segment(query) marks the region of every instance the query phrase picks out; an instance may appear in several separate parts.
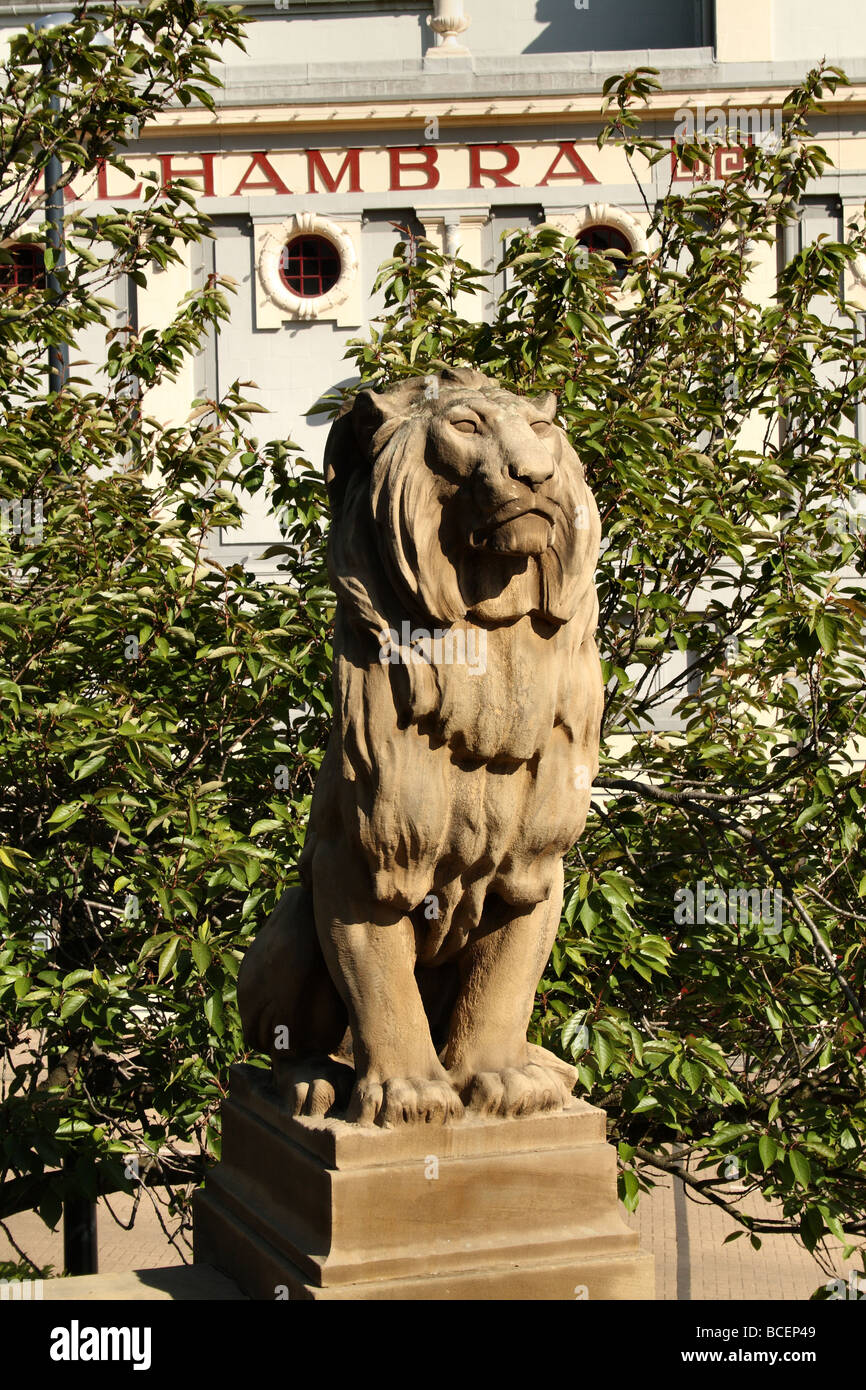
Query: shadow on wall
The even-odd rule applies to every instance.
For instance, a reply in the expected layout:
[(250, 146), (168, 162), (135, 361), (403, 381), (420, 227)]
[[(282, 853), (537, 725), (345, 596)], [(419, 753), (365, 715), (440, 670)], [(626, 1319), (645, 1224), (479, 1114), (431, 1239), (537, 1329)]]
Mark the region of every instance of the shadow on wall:
[[(330, 382), (316, 398), (313, 404), (319, 404), (327, 398), (334, 396), (338, 391), (358, 385), (358, 374), (352, 374)], [(322, 441), (317, 441), (317, 447), (322, 450), (333, 420), (330, 414), (324, 412), (314, 415), (310, 415), (305, 412), (303, 418), (308, 428), (317, 431), (321, 429), (324, 433)], [(322, 454), (318, 452), (311, 461), (318, 465), (322, 465)]]
[(577, 52), (650, 48), (660, 49), (697, 46), (701, 43), (700, 0), (618, 0), (536, 0), (535, 21), (548, 25), (545, 30), (525, 46), (525, 53)]

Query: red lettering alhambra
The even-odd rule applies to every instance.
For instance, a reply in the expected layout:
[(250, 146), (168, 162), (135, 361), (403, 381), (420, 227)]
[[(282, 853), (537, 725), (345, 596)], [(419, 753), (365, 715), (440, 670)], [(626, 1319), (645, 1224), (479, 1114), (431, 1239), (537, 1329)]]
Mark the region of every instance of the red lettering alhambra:
[[(156, 156), (163, 188), (180, 179), (196, 180), (205, 198), (328, 193), (363, 193), (383, 186), (382, 174), (387, 177), (387, 190), (411, 192), (436, 189), (441, 182), (440, 156), (446, 148), (463, 156), (464, 168), (460, 186), (472, 189), (511, 187), (544, 187), (563, 181), (592, 185), (598, 182), (572, 141), (546, 142), (541, 148), (550, 154), (543, 177), (527, 184), (527, 148), (504, 142), (443, 147), (430, 145), (332, 150), (313, 148), (300, 151), (255, 151), (244, 157), (249, 161), (231, 191), (217, 194), (216, 167), (226, 158), (238, 159), (232, 152), (170, 153)], [(103, 164), (97, 172), (96, 199), (112, 201), (134, 200), (141, 197), (142, 183), (124, 187), (116, 174)], [(291, 155), (295, 176), (291, 187), (276, 164)], [(144, 170), (143, 157), (132, 155), (139, 172)], [(296, 178), (300, 154), (302, 179)], [(379, 179), (373, 178), (378, 164)]]

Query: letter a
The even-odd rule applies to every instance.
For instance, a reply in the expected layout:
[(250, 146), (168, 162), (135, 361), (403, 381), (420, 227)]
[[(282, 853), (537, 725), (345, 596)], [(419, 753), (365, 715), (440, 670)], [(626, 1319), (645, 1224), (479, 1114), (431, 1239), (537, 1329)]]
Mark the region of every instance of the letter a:
[[(247, 189), (259, 191), (268, 190), (278, 194), (288, 195), (292, 192), (276, 171), (264, 152), (252, 153), (250, 164), (231, 196), (238, 196), (244, 193)], [(265, 177), (255, 181), (251, 176), (256, 172), (260, 173)]]
[(70, 1361), (70, 1333), (68, 1328), (59, 1327), (53, 1329), (51, 1335), (50, 1358), (56, 1361)]
[[(555, 180), (573, 179), (577, 177), (584, 183), (599, 183), (583, 160), (577, 150), (573, 141), (559, 142), (559, 149), (545, 176), (541, 181), (539, 186), (545, 186)], [(559, 164), (563, 159), (567, 160), (571, 168), (563, 172), (555, 172)]]
[(676, 890), (674, 900), (677, 905), (674, 912), (674, 922), (678, 925), (694, 923), (694, 895), (687, 886)]

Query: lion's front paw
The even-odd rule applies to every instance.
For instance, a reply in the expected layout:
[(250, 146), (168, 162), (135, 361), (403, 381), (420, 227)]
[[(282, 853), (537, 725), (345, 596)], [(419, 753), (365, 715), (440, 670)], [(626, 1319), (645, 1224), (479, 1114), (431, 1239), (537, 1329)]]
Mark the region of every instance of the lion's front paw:
[(571, 1090), (563, 1076), (551, 1067), (531, 1062), (523, 1067), (480, 1072), (470, 1077), (461, 1089), (462, 1098), (468, 1107), (486, 1116), (516, 1117), (563, 1108), (570, 1100)]
[(343, 1110), (348, 1101), (354, 1075), (350, 1067), (329, 1057), (312, 1057), (301, 1061), (274, 1063), (274, 1077), (277, 1090), (288, 1106), (293, 1116), (323, 1117), (335, 1110)]
[(392, 1128), (404, 1124), (424, 1123), (443, 1124), (460, 1118), (463, 1113), (463, 1105), (456, 1092), (447, 1081), (411, 1077), (407, 1078), (390, 1078), (380, 1083), (363, 1077), (356, 1083), (346, 1116), (350, 1122)]

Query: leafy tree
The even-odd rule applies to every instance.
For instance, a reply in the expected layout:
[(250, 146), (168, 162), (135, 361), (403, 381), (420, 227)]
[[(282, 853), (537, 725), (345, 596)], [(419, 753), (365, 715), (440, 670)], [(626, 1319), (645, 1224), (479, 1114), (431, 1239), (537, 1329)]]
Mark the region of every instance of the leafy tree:
[[(0, 1038), (7, 1052), (0, 1106), (0, 1218), (33, 1207), (53, 1227), (65, 1202), (123, 1189), (170, 1206), (169, 1227), (177, 1240), (189, 1186), (201, 1180), (204, 1154), (219, 1151), (214, 1118), (241, 1041), (233, 990), (244, 942), (292, 877), (329, 710), (327, 677), (330, 611), (321, 548), (322, 481), (281, 442), (261, 450), (248, 428), (255, 405), (237, 382), (218, 400), (196, 401), (186, 424), (166, 428), (148, 414), (148, 390), (176, 377), (186, 358), (228, 314), (227, 284), (214, 280), (185, 298), (165, 330), (115, 330), (109, 288), (122, 274), (143, 286), (154, 267), (177, 261), (207, 231), (192, 186), (179, 180), (164, 190), (153, 178), (140, 205), (67, 218), (67, 264), (57, 267), (57, 294), (41, 284), (5, 294), (0, 329), (0, 497), (4, 498), (0, 546), (0, 915)], [(212, 102), (214, 47), (241, 39), (234, 10), (190, 0), (143, 6), (88, 6), (68, 25), (16, 38), (0, 79), (0, 245), (8, 262), (52, 152), (60, 156), (66, 182), (106, 161), (123, 169), (124, 121), (152, 117), (172, 100)], [(283, 516), (292, 576), (265, 583), (238, 566), (224, 569), (207, 554), (211, 536), (243, 519), (238, 494), (264, 490)], [(105, 328), (105, 373), (47, 391), (45, 344), (74, 343), (82, 328)]]
[[(678, 150), (695, 183), (648, 208), (650, 252), (632, 256), (621, 285), (610, 256), (590, 254), (551, 226), (515, 233), (504, 248), (508, 282), (491, 323), (469, 323), (455, 311), (457, 295), (481, 292), (482, 272), (409, 237), (380, 272), (386, 310), (368, 336), (349, 345), (361, 379), (387, 382), (443, 364), (475, 364), (521, 391), (558, 390), (561, 420), (584, 464), (602, 516), (599, 642), (606, 685), (601, 771), (588, 828), (571, 861), (562, 929), (539, 993), (534, 1036), (575, 1059), (587, 1098), (606, 1107), (620, 1148), (622, 1197), (632, 1209), (660, 1167), (730, 1214), (757, 1248), (764, 1234), (795, 1233), (829, 1274), (828, 1235), (863, 1253), (866, 1230), (864, 971), (866, 671), (863, 537), (857, 487), (866, 451), (852, 428), (866, 376), (856, 318), (841, 296), (842, 272), (865, 247), (853, 226), (845, 244), (822, 237), (792, 258), (768, 302), (760, 302), (751, 282), (753, 249), (773, 244), (830, 158), (809, 136), (808, 119), (845, 76), (822, 65), (786, 98), (782, 146), (746, 145), (740, 169), (717, 181), (711, 175), (714, 146), (698, 133)], [(672, 156), (670, 146), (644, 137), (636, 107), (657, 84), (651, 68), (606, 83), (611, 112), (598, 143), (621, 140), (634, 172)], [(744, 1209), (754, 1192), (778, 1205), (761, 1217)]]

